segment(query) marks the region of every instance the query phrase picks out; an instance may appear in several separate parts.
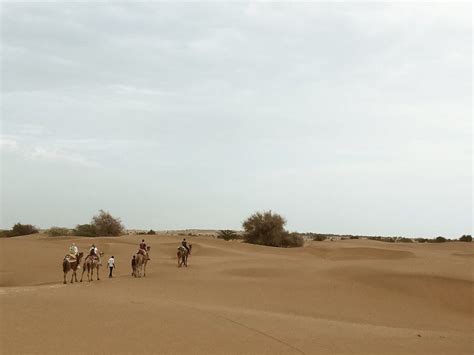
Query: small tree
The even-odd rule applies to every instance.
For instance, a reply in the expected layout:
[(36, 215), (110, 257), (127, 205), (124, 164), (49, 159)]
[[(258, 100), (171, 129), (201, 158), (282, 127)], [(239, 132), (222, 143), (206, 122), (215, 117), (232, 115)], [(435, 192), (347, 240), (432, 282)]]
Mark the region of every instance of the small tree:
[(124, 233), (124, 227), (121, 222), (120, 218), (114, 218), (110, 213), (103, 210), (100, 210), (98, 215), (94, 216), (91, 223), (95, 228), (98, 236), (118, 236)]
[(27, 224), (16, 223), (12, 228), (11, 232), (8, 234), (11, 236), (18, 236), (34, 234), (39, 232), (37, 228), (33, 225)]
[(258, 212), (249, 217), (246, 221), (243, 222), (243, 227), (245, 231), (244, 240), (249, 243), (256, 244), (279, 247), (287, 247), (302, 246), (304, 242), (302, 237), (298, 235), (288, 233), (284, 228), (286, 221), (283, 217), (270, 211), (266, 211), (262, 213)]
[(467, 242), (472, 242), (472, 236), (470, 235), (464, 235), (458, 239), (460, 240), (458, 241)]
[(157, 233), (153, 230), (151, 229), (145, 234), (150, 235), (154, 235)]

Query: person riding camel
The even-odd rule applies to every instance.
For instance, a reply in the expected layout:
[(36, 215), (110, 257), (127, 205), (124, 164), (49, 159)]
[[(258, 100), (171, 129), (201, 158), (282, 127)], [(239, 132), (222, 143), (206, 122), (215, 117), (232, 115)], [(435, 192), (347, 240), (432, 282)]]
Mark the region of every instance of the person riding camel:
[(141, 254), (147, 257), (147, 260), (150, 260), (147, 249), (147, 246), (144, 239), (142, 239), (141, 243), (139, 245), (139, 249), (138, 254)]
[[(67, 254), (65, 258), (69, 260), (67, 261), (74, 262), (78, 259), (77, 258), (79, 253), (78, 247), (75, 244), (73, 242), (69, 249), (69, 253)], [(78, 265), (77, 268), (80, 269), (80, 265)]]
[(76, 243), (72, 243), (72, 244), (69, 249), (69, 256), (74, 257), (72, 258), (76, 259), (79, 252), (78, 247), (74, 244)]
[(190, 250), (187, 243), (186, 239), (184, 238), (181, 244), (182, 244), (182, 246), (186, 249), (188, 254), (190, 254)]
[(89, 250), (89, 254), (86, 259), (90, 257), (94, 258), (95, 256), (98, 259), (99, 263), (99, 265), (101, 265), (101, 261), (100, 254), (97, 247), (96, 248), (95, 244), (92, 244), (92, 245)]

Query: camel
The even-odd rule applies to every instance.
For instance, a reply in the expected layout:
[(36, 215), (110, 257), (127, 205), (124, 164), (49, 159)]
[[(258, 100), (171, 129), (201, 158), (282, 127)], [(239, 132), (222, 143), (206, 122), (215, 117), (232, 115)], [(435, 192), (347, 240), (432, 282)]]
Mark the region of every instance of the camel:
[[(145, 278), (146, 274), (146, 267), (148, 260), (148, 259), (147, 255), (143, 255), (142, 253), (138, 253), (137, 252), (135, 260), (136, 258), (135, 268), (133, 271), (133, 276), (137, 277), (141, 277), (141, 274), (143, 270), (143, 275)], [(149, 256), (149, 254), (151, 247), (147, 245), (147, 252)]]
[(83, 252), (81, 252), (77, 255), (76, 260), (72, 261), (68, 258), (67, 254), (64, 259), (62, 264), (63, 266), (64, 278), (64, 282), (62, 283), (66, 284), (67, 283), (66, 278), (67, 273), (72, 270), (72, 275), (70, 283), (73, 283), (75, 278), (75, 282), (78, 282), (76, 272), (79, 265), (83, 256)]
[(189, 252), (182, 246), (178, 247), (177, 255), (178, 259), (178, 267), (180, 267), (184, 264), (185, 267), (187, 267), (187, 262), (188, 258), (191, 253), (192, 248), (192, 244), (191, 244), (187, 247), (189, 248)]
[[(96, 270), (97, 280), (100, 280), (99, 275), (99, 270), (100, 266), (99, 262), (99, 258), (94, 256), (91, 256), (86, 258), (83, 265), (83, 269), (80, 282), (82, 282), (83, 278), (84, 272), (88, 271), (87, 272), (88, 281), (93, 281), (93, 272), (95, 268)], [(104, 254), (103, 252), (99, 252), (101, 258)]]

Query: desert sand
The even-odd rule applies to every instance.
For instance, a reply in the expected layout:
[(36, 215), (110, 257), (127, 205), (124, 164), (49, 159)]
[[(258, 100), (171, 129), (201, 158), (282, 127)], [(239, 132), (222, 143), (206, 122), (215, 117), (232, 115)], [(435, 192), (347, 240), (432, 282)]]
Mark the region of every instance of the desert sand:
[[(99, 238), (66, 237), (54, 238), (41, 235), (0, 239), (1, 258), (0, 263), (0, 349), (2, 354), (29, 353), (87, 353), (237, 354), (474, 354), (473, 273), (474, 243), (412, 244), (395, 244), (364, 240), (309, 242), (303, 248), (283, 249), (252, 245), (234, 241), (228, 242), (208, 237), (186, 237), (194, 245), (188, 268), (177, 268), (176, 251), (182, 236), (144, 236), (152, 248), (146, 278), (131, 278), (130, 260), (142, 236)], [(105, 255), (100, 281), (77, 283), (63, 285), (61, 261), (73, 240), (83, 252), (93, 241)], [(113, 254), (116, 258), (115, 278), (108, 279), (105, 262)]]

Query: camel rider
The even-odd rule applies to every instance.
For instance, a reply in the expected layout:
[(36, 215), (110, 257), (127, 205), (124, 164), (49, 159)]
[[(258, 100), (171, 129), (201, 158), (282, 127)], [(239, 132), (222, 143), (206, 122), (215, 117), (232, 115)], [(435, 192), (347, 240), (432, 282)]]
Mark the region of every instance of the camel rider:
[(99, 263), (100, 266), (101, 264), (101, 260), (100, 255), (98, 249), (95, 245), (96, 244), (92, 244), (91, 248), (89, 249), (89, 253), (88, 258), (90, 257), (94, 257), (94, 256), (98, 259)]
[(182, 245), (187, 251), (189, 255), (189, 253), (190, 251), (188, 246), (187, 243), (186, 239), (184, 238), (181, 244), (182, 244)]
[(144, 239), (142, 239), (141, 243), (139, 245), (139, 249), (138, 253), (143, 255), (147, 257), (147, 260), (150, 260), (147, 250), (147, 246)]
[(72, 244), (69, 249), (69, 255), (75, 258), (76, 260), (79, 251), (77, 245), (76, 247), (75, 243), (72, 243)]

